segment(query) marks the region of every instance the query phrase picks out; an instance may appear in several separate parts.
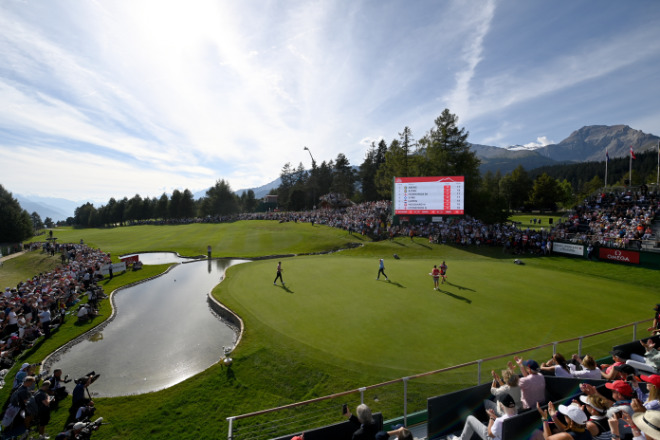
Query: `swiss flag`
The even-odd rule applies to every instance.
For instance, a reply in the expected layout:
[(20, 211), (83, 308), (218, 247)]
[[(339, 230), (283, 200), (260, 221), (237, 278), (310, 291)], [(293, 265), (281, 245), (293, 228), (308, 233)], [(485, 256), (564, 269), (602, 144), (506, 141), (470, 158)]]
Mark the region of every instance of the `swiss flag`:
[(634, 147), (630, 146), (630, 154), (632, 159), (636, 159), (636, 157), (634, 153), (633, 148)]

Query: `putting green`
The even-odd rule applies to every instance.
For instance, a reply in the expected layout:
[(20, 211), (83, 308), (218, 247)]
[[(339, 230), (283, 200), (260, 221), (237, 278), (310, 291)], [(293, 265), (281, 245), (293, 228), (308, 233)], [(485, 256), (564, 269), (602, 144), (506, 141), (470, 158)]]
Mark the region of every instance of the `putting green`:
[(330, 256), (283, 258), (285, 287), (273, 285), (276, 261), (268, 260), (241, 265), (231, 269), (226, 286), (221, 286), (220, 300), (238, 309), (249, 327), (253, 319), (275, 334), (314, 348), (329, 357), (377, 367), (400, 370), (401, 374), (426, 371), (558, 340), (595, 332), (637, 320), (648, 314), (651, 298), (647, 287), (583, 273), (559, 271), (542, 259), (528, 259), (525, 265), (514, 265), (511, 259), (476, 258), (448, 261), (448, 280), (434, 291), (432, 279), (428, 274), (433, 265), (442, 262), (425, 258), (386, 260), (386, 271), (389, 281), (375, 279), (378, 269), (378, 258)]

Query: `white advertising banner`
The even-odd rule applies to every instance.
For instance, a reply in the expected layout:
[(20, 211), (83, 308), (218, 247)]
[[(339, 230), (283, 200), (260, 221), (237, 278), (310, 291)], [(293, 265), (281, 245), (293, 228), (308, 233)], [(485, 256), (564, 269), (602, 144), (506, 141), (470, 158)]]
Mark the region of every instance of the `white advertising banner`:
[[(126, 265), (125, 261), (120, 263), (116, 263), (112, 264), (112, 266), (113, 274), (118, 273), (125, 272), (126, 270)], [(102, 274), (105, 276), (109, 275), (109, 270), (110, 264), (105, 264), (107, 265), (102, 266), (100, 272)]]
[(565, 243), (553, 242), (552, 247), (552, 251), (555, 252), (569, 254), (579, 256), (584, 256), (584, 246), (580, 245)]

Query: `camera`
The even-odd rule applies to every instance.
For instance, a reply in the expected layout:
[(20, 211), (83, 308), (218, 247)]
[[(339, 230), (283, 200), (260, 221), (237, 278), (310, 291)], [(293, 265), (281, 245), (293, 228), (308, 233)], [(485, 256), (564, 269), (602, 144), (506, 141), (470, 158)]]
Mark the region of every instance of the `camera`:
[(81, 377), (74, 382), (77, 384), (84, 384), (89, 380), (90, 380), (90, 384), (96, 381), (100, 376), (100, 374), (96, 374), (95, 371), (92, 371)]
[[(98, 430), (103, 423), (103, 417), (99, 417), (99, 418), (92, 422), (88, 421), (86, 422), (80, 422), (83, 426), (79, 432), (75, 434), (74, 439), (77, 440), (87, 440), (91, 438), (92, 432)], [(77, 422), (74, 426), (74, 430), (78, 424)]]

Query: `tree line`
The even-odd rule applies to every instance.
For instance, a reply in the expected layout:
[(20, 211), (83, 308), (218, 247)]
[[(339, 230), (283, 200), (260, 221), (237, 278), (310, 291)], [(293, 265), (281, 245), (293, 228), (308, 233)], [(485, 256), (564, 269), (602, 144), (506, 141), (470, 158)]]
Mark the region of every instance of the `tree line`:
[[(490, 172), (480, 175), (480, 162), (467, 140), (469, 133), (458, 126), (458, 117), (445, 109), (426, 133), (417, 141), (408, 126), (388, 143), (384, 140), (372, 143), (359, 166), (353, 167), (342, 152), (334, 159), (317, 164), (312, 158), (312, 167), (308, 171), (301, 162), (296, 168), (287, 162), (281, 170), (279, 187), (271, 191), (278, 199), (277, 204), (269, 204), (256, 199), (253, 190), (244, 191), (240, 196), (234, 193), (227, 181), (220, 179), (197, 201), (190, 190), (175, 190), (170, 197), (165, 192), (159, 197), (143, 198), (138, 194), (118, 200), (111, 198), (106, 204), (96, 207), (90, 203), (82, 204), (63, 224), (79, 227), (99, 227), (118, 226), (148, 220), (173, 220), (228, 216), (242, 212), (264, 211), (271, 209), (298, 211), (317, 207), (321, 196), (333, 193), (358, 203), (392, 198), (393, 177), (446, 176), (465, 176), (465, 212), (488, 223), (504, 222), (514, 210), (553, 210), (572, 207), (578, 201), (604, 186), (604, 162), (592, 162), (541, 167), (528, 172), (521, 165), (506, 175)], [(35, 231), (54, 225), (49, 217), (43, 223), (38, 214), (25, 212), (10, 194), (0, 185), (0, 243), (19, 242), (32, 236)], [(632, 176), (632, 186), (655, 181), (657, 152), (637, 153)], [(612, 159), (608, 165), (608, 185), (628, 185), (628, 158)]]
[(188, 188), (183, 191), (175, 189), (170, 197), (165, 192), (158, 198), (142, 198), (138, 193), (130, 199), (126, 197), (119, 200), (112, 198), (104, 205), (97, 208), (89, 202), (77, 208), (74, 212), (74, 216), (67, 219), (66, 224), (79, 227), (97, 227), (122, 226), (129, 223), (150, 220), (180, 220), (201, 217), (213, 217), (230, 215), (240, 212), (252, 212), (257, 209), (259, 202), (255, 197), (253, 190), (245, 191), (239, 196), (234, 193), (229, 184), (223, 178), (207, 191), (205, 197), (195, 200), (192, 192)]
[(392, 198), (393, 177), (446, 176), (465, 176), (465, 213), (490, 223), (505, 221), (511, 211), (525, 207), (548, 210), (556, 208), (557, 204), (568, 205), (573, 199), (573, 190), (570, 184), (542, 174), (534, 181), (521, 165), (505, 177), (498, 173), (489, 172), (482, 176), (479, 170), (480, 162), (467, 140), (469, 133), (458, 126), (458, 117), (446, 109), (435, 119), (434, 124), (419, 140), (415, 139), (410, 128), (406, 127), (389, 144), (382, 140), (377, 143), (372, 143), (359, 167), (354, 171), (346, 157), (340, 153), (334, 161), (323, 162), (318, 167), (313, 159), (311, 170), (306, 171), (301, 162), (295, 170), (290, 163), (285, 164), (281, 172), (281, 184), (273, 193), (278, 195), (278, 205), (284, 209), (297, 211), (313, 208), (318, 202), (318, 195), (332, 192), (337, 193), (357, 203)]

